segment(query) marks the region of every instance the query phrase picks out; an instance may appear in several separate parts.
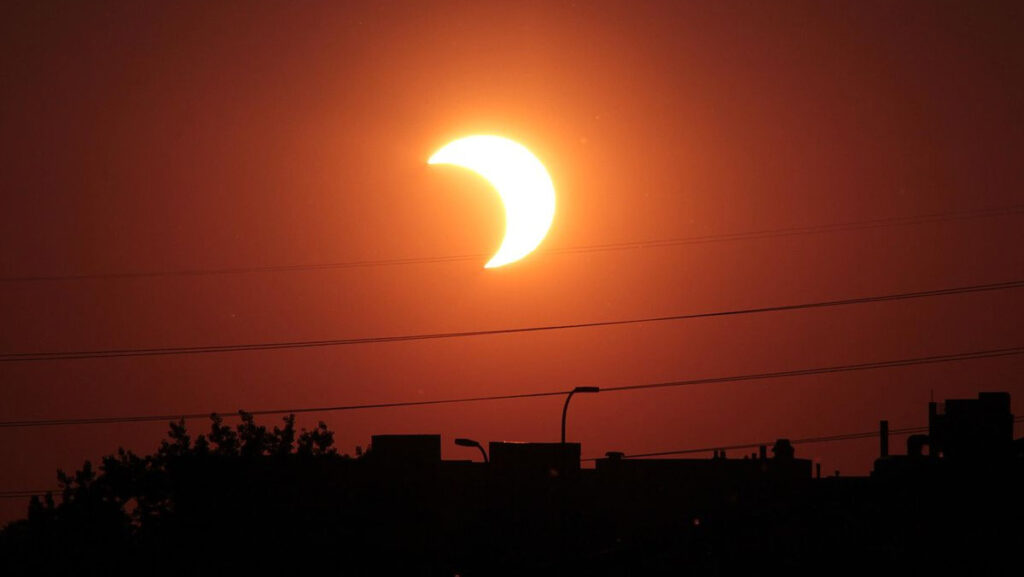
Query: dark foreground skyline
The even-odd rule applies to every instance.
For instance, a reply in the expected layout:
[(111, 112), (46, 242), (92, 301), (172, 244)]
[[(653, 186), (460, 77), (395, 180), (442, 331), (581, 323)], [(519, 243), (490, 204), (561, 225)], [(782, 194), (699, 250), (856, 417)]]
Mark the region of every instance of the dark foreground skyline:
[[(614, 451), (582, 470), (579, 443), (490, 443), (479, 461), (441, 459), (441, 435), (378, 435), (355, 458), (337, 453), (330, 429), (296, 430), (292, 416), (280, 427), (266, 428), (247, 413), (235, 429), (214, 416), (209, 433), (195, 435), (176, 423), (157, 452), (143, 457), (124, 450), (70, 474), (61, 474), (62, 493), (32, 500), (26, 520), (9, 525), (0, 535), (0, 569), (22, 574), (101, 568), (104, 574), (218, 574), (224, 571), (281, 571), (321, 567), (328, 558), (347, 574), (490, 575), (734, 574), (738, 571), (785, 571), (790, 574), (910, 572), (934, 575), (991, 574), (1012, 566), (1024, 535), (1018, 520), (1024, 511), (1024, 438), (1014, 439), (1009, 393), (987, 392), (973, 399), (954, 399), (928, 405), (928, 428), (906, 438), (905, 451), (896, 450), (885, 420), (877, 437), (879, 452), (871, 477), (821, 477), (785, 438), (736, 459), (716, 450), (712, 458), (629, 459)], [(462, 439), (456, 443), (468, 448), (476, 442)]]
[[(602, 2), (210, 3), (5, 2), (0, 21), (0, 422), (354, 405), (562, 391), (578, 386), (621, 387), (1024, 347), (1024, 300), (1019, 289), (674, 321), (477, 337), (216, 353), (80, 359), (13, 359), (21, 353), (210, 347), (535, 327), (773, 307), (1023, 280), (1024, 21), (1021, 2)], [(925, 426), (919, 407), (931, 398), (975, 397), (981, 390), (1010, 390), (1016, 414), (1024, 414), (1024, 354), (942, 363), (592, 395), (573, 400), (568, 436), (598, 457), (610, 449), (632, 454), (871, 431), (884, 418), (895, 428)], [(482, 269), (503, 235), (503, 207), (485, 182), (464, 170), (426, 165), (427, 156), (454, 137), (496, 133), (526, 144), (550, 171), (558, 197), (554, 225), (538, 252), (509, 268)], [(378, 433), (440, 432), (446, 438), (558, 440), (561, 397), (556, 395), (517, 400), (297, 415), (299, 428), (324, 418), (346, 451)], [(0, 491), (47, 489), (57, 468), (71, 470), (120, 446), (146, 453), (163, 437), (165, 422), (0, 429)], [(868, 473), (877, 455), (873, 440), (799, 445), (800, 454), (846, 475)], [(22, 515), (26, 501), (0, 498), (0, 523)], [(457, 459), (466, 450), (445, 442), (443, 456)]]

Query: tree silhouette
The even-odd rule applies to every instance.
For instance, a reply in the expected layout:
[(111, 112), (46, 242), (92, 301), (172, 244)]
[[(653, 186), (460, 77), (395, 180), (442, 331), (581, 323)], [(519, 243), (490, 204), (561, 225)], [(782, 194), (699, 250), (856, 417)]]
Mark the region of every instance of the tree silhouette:
[[(266, 484), (266, 479), (287, 479), (282, 470), (307, 467), (320, 460), (348, 460), (348, 455), (339, 455), (333, 447), (333, 434), (322, 421), (311, 430), (296, 431), (294, 414), (283, 419), (283, 426), (265, 427), (256, 423), (253, 415), (239, 410), (241, 421), (235, 428), (225, 424), (221, 416), (212, 413), (209, 433), (191, 437), (183, 420), (169, 423), (169, 433), (152, 455), (140, 455), (122, 448), (102, 458), (97, 468), (88, 460), (72, 475), (58, 469), (59, 501), (51, 494), (30, 499), (27, 519), (9, 524), (0, 534), (0, 574), (5, 566), (17, 569), (47, 567), (58, 570), (86, 562), (108, 562), (130, 550), (140, 555), (155, 546), (166, 546), (180, 538), (181, 528), (209, 525), (206, 512), (212, 517), (218, 509), (207, 504), (225, 503), (261, 510), (250, 501), (262, 494), (252, 488)], [(262, 495), (276, 488), (263, 486)], [(193, 536), (205, 538), (201, 531)]]

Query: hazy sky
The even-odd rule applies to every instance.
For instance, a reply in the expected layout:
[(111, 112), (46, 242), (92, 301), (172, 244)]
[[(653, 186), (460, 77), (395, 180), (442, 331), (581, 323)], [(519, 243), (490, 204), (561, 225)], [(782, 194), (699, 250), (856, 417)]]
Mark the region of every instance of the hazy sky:
[[(4, 3), (0, 17), (0, 353), (167, 347), (366, 337), (600, 321), (817, 301), (1016, 280), (1024, 278), (1024, 4), (1017, 2), (611, 2), (470, 2)], [(1020, 289), (922, 300), (619, 327), (447, 340), (201, 355), (0, 363), (0, 420), (223, 411), (398, 401), (622, 385), (886, 360), (1024, 345), (1024, 294)], [(570, 412), (569, 438), (582, 443), (584, 456), (711, 446), (872, 430), (885, 417), (896, 427), (923, 425), (927, 400), (1009, 389), (1016, 414), (1024, 413), (1024, 356), (928, 366), (579, 397)], [(557, 217), (540, 253), (500, 270), (482, 269), (505, 231), (501, 201), (481, 178), (458, 168), (426, 165), (429, 154), (456, 136), (495, 133), (521, 141), (546, 163), (558, 192)], [(475, 458), (475, 451), (450, 445), (456, 435), (486, 440), (558, 440), (561, 398), (314, 415), (335, 429), (340, 450), (350, 452), (374, 433), (442, 432), (448, 458)], [(73, 469), (122, 445), (145, 453), (155, 449), (167, 425), (149, 424), (0, 430), (0, 490), (52, 488), (56, 468)], [(479, 259), (350, 268), (109, 278), (101, 275), (304, 265), (476, 254)], [(856, 475), (869, 471), (878, 440), (798, 446), (797, 454)], [(711, 242), (560, 254), (556, 249), (711, 236)], [(722, 240), (722, 236), (823, 225), (823, 232)], [(909, 217), (910, 224), (847, 229), (833, 225)], [(24, 514), (24, 501), (0, 499), (0, 521)], [(25, 279), (96, 274), (86, 279)]]

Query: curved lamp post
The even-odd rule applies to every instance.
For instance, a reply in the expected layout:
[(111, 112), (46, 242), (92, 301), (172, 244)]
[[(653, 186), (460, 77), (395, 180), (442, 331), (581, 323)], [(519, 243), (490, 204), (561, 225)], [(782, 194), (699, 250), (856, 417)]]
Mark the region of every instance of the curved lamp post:
[(455, 438), (455, 444), (459, 446), (468, 447), (475, 447), (479, 449), (483, 457), (483, 461), (488, 464), (489, 460), (486, 452), (480, 443), (474, 440), (466, 438)]
[(566, 417), (569, 403), (574, 394), (579, 393), (596, 393), (600, 392), (600, 388), (595, 386), (581, 386), (575, 388), (569, 392), (563, 407), (561, 423), (561, 443), (565, 445), (566, 439), (565, 431), (566, 429)]

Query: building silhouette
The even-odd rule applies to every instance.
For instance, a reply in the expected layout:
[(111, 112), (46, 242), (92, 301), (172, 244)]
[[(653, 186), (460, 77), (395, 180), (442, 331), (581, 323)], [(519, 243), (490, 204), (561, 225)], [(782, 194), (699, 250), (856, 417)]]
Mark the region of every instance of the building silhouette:
[[(580, 443), (490, 442), (485, 460), (442, 460), (442, 435), (373, 435), (369, 449), (357, 459), (327, 453), (317, 457), (289, 454), (260, 458), (188, 453), (170, 461), (163, 494), (174, 497), (171, 512), (128, 540), (113, 537), (119, 529), (103, 533), (87, 508), (70, 529), (52, 519), (0, 540), (0, 567), (12, 574), (66, 570), (82, 566), (113, 567), (109, 572), (190, 574), (311, 568), (326, 555), (344, 561), (339, 570), (351, 574), (479, 575), (638, 575), (687, 574), (708, 575), (783, 571), (789, 574), (852, 574), (902, 572), (917, 574), (993, 574), (1014, 561), (1024, 542), (1024, 460), (1020, 440), (1015, 441), (1008, 393), (982, 393), (976, 398), (928, 404), (929, 432), (908, 437), (904, 454), (890, 454), (888, 424), (882, 421), (878, 458), (870, 477), (813, 476), (813, 461), (798, 457), (792, 443), (783, 438), (752, 453), (730, 457), (721, 449), (708, 458), (632, 459), (614, 451), (582, 468)], [(144, 564), (154, 557), (164, 560), (158, 571)]]
[(1010, 394), (1005, 392), (983, 392), (975, 399), (950, 399), (942, 403), (930, 402), (928, 406), (928, 433), (911, 435), (907, 438), (905, 455), (892, 455), (888, 454), (888, 425), (883, 421), (880, 433), (882, 450), (872, 473), (874, 477), (895, 479), (923, 475), (968, 477), (975, 480), (986, 479), (993, 481), (1019, 473), (1020, 462), (1020, 443), (1013, 439), (1014, 416), (1010, 409)]

